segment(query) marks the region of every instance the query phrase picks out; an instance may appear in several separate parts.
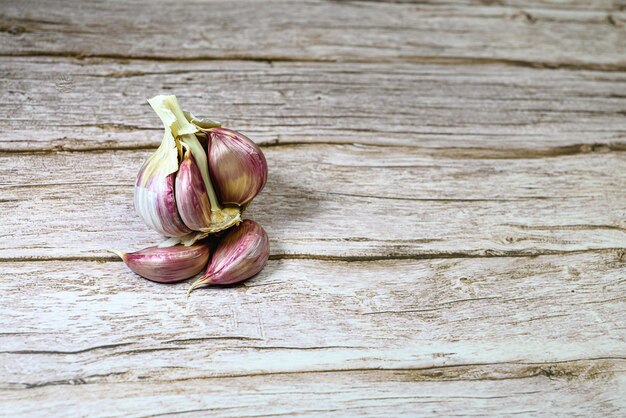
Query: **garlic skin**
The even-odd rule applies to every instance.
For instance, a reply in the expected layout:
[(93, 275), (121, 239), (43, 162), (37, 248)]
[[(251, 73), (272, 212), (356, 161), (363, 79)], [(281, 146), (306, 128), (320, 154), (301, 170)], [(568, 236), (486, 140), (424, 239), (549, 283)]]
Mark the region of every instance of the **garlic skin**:
[(151, 281), (162, 283), (172, 283), (188, 279), (202, 272), (209, 259), (209, 246), (202, 244), (197, 244), (189, 246), (176, 246), (167, 248), (149, 247), (139, 251), (131, 253), (127, 253), (111, 250), (110, 251), (118, 255), (124, 262), (131, 271)]
[(194, 159), (185, 145), (184, 156), (176, 175), (175, 188), (176, 204), (181, 218), (184, 223), (189, 229), (197, 231), (210, 227), (211, 223), (211, 206), (200, 171)]
[(257, 223), (250, 220), (244, 220), (241, 224), (228, 231), (226, 235), (219, 241), (205, 272), (189, 289), (188, 294), (198, 288), (211, 285), (224, 285), (237, 283), (250, 278), (260, 272), (265, 265), (269, 257), (269, 241), (266, 231)]
[(206, 131), (208, 139), (208, 161), (210, 175), (222, 204), (243, 206), (250, 202), (265, 186), (268, 173), (267, 163), (264, 154), (256, 144), (244, 135), (236, 131), (223, 128), (213, 128)]

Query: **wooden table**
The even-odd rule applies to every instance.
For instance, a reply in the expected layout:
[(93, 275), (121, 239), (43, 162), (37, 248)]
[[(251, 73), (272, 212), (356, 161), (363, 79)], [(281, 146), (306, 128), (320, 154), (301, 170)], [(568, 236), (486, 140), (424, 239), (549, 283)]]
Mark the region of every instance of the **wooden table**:
[[(2, 215), (0, 230), (0, 414), (8, 416), (277, 416), (504, 415), (625, 416), (626, 400), (626, 2), (618, 0), (531, 0), (522, 3), (511, 0), (239, 2), (217, 1), (37, 1), (3, 1), (0, 7), (0, 208)], [(235, 288), (201, 290), (186, 298), (187, 283), (168, 286), (141, 280), (105, 249), (135, 250), (161, 241), (133, 211), (133, 182), (139, 166), (160, 142), (162, 126), (145, 101), (159, 93), (177, 95), (184, 107), (240, 130), (262, 145), (271, 169), (267, 187), (250, 208), (249, 216), (263, 224), (271, 237), (271, 260), (259, 276)]]

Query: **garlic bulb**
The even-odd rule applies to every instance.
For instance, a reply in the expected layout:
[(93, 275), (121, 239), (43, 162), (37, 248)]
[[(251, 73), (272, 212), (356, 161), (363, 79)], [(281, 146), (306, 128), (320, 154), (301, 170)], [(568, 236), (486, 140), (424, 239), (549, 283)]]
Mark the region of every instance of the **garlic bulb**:
[[(241, 221), (241, 214), (266, 184), (268, 171), (265, 156), (257, 145), (241, 133), (221, 127), (219, 123), (205, 119), (200, 120), (190, 113), (182, 110), (175, 96), (156, 96), (148, 101), (163, 123), (165, 130), (161, 144), (142, 166), (136, 178), (134, 200), (136, 211), (150, 228), (169, 238), (158, 246), (131, 253), (115, 251), (132, 271), (150, 280), (163, 283), (177, 282), (198, 275), (206, 267), (204, 274), (190, 287), (189, 292), (201, 286), (231, 284), (253, 277), (265, 266), (269, 256), (269, 240), (261, 225), (249, 220)], [(213, 258), (209, 261), (209, 245), (195, 242), (210, 236), (216, 247)]]
[(244, 220), (241, 224), (230, 230), (219, 242), (203, 276), (193, 283), (188, 293), (200, 287), (212, 285), (224, 285), (236, 283), (247, 279), (259, 273), (265, 265), (269, 257), (269, 241), (266, 231), (257, 223), (250, 220)]
[[(180, 243), (191, 245), (197, 240), (226, 229), (241, 222), (241, 211), (261, 190), (265, 184), (267, 176), (267, 164), (262, 152), (252, 141), (235, 131), (219, 128), (219, 123), (195, 118), (192, 114), (182, 110), (175, 96), (156, 96), (148, 101), (163, 123), (165, 130), (162, 142), (156, 152), (148, 159), (139, 172), (135, 187), (135, 206), (138, 213), (149, 227), (169, 238), (162, 246), (170, 246)], [(204, 148), (199, 139), (207, 138), (209, 150)]]

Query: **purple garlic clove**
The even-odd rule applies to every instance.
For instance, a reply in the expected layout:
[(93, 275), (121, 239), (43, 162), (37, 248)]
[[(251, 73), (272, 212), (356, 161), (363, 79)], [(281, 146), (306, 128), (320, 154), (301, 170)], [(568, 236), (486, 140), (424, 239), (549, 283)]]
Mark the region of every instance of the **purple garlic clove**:
[(241, 224), (229, 230), (223, 238), (218, 243), (211, 260), (203, 276), (190, 286), (189, 293), (197, 288), (212, 285), (224, 285), (236, 283), (247, 279), (255, 275), (263, 269), (269, 257), (269, 239), (263, 228), (256, 222), (249, 220), (244, 220)]
[(185, 225), (179, 215), (176, 203), (174, 190), (175, 182), (175, 173), (166, 175), (155, 166), (159, 163), (152, 159), (149, 159), (140, 170), (136, 181), (134, 199), (136, 211), (143, 219), (148, 226), (165, 236), (174, 237), (182, 236), (192, 232)]
[(208, 139), (208, 161), (210, 176), (221, 203), (225, 205), (236, 205), (243, 206), (252, 200), (265, 186), (268, 172), (266, 159), (258, 146), (242, 134), (233, 130), (222, 128), (213, 128), (206, 131)]
[(188, 246), (177, 246), (165, 248), (155, 247), (149, 247), (139, 251), (131, 253), (125, 253), (113, 250), (109, 250), (116, 254), (121, 258), (131, 271), (149, 280), (161, 283), (172, 283), (188, 279), (202, 272), (208, 261), (209, 257), (209, 249), (207, 245), (199, 244)]
[(148, 101), (164, 123), (165, 131), (161, 144), (156, 151), (152, 154), (141, 168), (136, 180), (134, 201), (136, 210), (148, 226), (166, 236), (177, 237), (185, 235), (191, 232), (183, 223), (178, 213), (175, 198), (174, 186), (175, 182), (175, 174), (178, 169), (178, 160), (180, 156), (181, 147), (178, 138), (196, 133), (197, 128), (185, 120), (175, 96), (156, 96)]
[(185, 149), (183, 160), (176, 175), (175, 190), (176, 202), (179, 214), (186, 226), (192, 230), (198, 231), (207, 228), (211, 225), (211, 206), (203, 179), (200, 171), (190, 151)]

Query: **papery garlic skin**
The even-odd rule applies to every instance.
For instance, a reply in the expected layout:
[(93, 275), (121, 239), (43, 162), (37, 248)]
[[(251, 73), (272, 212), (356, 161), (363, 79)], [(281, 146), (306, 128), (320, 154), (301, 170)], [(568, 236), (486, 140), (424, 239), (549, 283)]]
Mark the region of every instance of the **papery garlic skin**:
[(266, 231), (257, 223), (250, 220), (244, 220), (241, 224), (228, 231), (226, 235), (219, 241), (205, 272), (189, 289), (189, 293), (200, 287), (211, 285), (224, 285), (236, 283), (250, 278), (260, 272), (265, 265), (269, 257), (269, 241)]
[(264, 154), (256, 144), (244, 135), (236, 131), (223, 128), (213, 128), (206, 131), (208, 138), (208, 156), (209, 172), (220, 201), (223, 205), (234, 205), (243, 206), (251, 201), (265, 186), (268, 172), (267, 164)]
[(206, 267), (209, 257), (209, 249), (207, 245), (201, 244), (196, 244), (189, 246), (176, 246), (167, 248), (149, 247), (139, 251), (131, 253), (127, 253), (111, 250), (121, 258), (129, 268), (133, 272), (149, 280), (161, 283), (172, 283), (188, 279), (200, 273)]
[(180, 164), (179, 169), (176, 175), (175, 189), (176, 203), (181, 219), (189, 229), (197, 231), (210, 227), (211, 223), (211, 205), (206, 190), (202, 176), (194, 158), (188, 150), (185, 150), (183, 160)]

